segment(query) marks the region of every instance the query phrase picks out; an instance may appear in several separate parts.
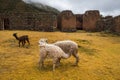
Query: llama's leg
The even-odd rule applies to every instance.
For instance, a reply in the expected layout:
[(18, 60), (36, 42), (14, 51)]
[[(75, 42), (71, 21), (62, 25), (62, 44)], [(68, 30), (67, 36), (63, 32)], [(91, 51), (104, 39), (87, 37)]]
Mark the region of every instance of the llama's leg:
[(24, 41), (22, 41), (22, 46), (24, 46)]
[(44, 66), (44, 62), (45, 58), (41, 57), (39, 63), (39, 67), (42, 69)]
[(57, 65), (58, 67), (60, 64), (60, 62), (61, 58), (58, 58)]
[(76, 59), (75, 65), (78, 65), (79, 59), (79, 57), (76, 51), (73, 53), (72, 54)]
[(79, 66), (78, 65), (79, 59), (78, 53), (77, 55), (78, 51), (79, 50), (74, 50), (72, 53), (72, 54), (76, 59), (75, 65)]
[(19, 47), (20, 47), (20, 43), (22, 42), (19, 41), (18, 45), (19, 43)]
[(53, 71), (55, 71), (56, 63), (57, 65), (58, 58), (54, 58), (53, 61)]
[(26, 39), (29, 45), (30, 45), (29, 38)]
[(23, 46), (24, 46), (26, 42), (25, 43), (25, 39), (23, 42)]

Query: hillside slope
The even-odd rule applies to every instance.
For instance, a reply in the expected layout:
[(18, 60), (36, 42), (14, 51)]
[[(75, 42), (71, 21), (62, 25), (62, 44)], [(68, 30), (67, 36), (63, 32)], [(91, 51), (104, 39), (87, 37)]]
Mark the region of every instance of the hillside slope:
[(56, 14), (60, 13), (58, 10), (50, 6), (39, 3), (33, 2), (31, 2), (27, 3), (38, 8), (42, 10), (44, 10), (49, 12), (58, 13)]
[[(15, 11), (15, 12), (47, 12), (48, 13), (49, 12), (57, 14), (59, 11), (56, 10), (56, 9), (54, 10), (54, 8), (52, 8), (52, 9), (48, 6), (49, 7), (48, 9), (44, 9), (43, 7), (40, 8), (40, 7), (39, 8), (31, 4), (25, 3), (24, 1), (21, 0), (0, 0), (0, 12), (10, 12), (10, 11)], [(49, 8), (50, 8), (50, 9)], [(50, 10), (51, 9), (51, 10)]]

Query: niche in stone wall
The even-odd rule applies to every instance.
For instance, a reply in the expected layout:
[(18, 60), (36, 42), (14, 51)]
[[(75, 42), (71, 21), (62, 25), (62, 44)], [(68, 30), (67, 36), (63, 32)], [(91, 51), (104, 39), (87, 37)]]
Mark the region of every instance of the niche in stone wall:
[(10, 23), (9, 18), (5, 18), (3, 19), (4, 25), (3, 23), (4, 30), (6, 30), (10, 29)]

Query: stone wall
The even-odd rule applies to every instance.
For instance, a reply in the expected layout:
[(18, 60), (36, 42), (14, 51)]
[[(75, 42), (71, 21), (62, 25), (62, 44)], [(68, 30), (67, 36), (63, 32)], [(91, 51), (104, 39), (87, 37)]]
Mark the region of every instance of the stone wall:
[[(10, 29), (9, 22), (8, 15), (6, 15), (0, 14), (0, 30), (4, 30), (6, 27), (6, 29)], [(3, 28), (3, 26), (4, 26), (4, 27)]]
[(3, 30), (2, 25), (3, 25), (2, 18), (0, 18), (0, 30)]
[(58, 15), (58, 28), (62, 31), (66, 31), (71, 32), (76, 31), (76, 17), (72, 12), (72, 11), (67, 10), (62, 12)]
[(120, 33), (120, 16), (113, 17), (111, 16), (105, 16), (107, 17), (102, 17), (97, 23), (97, 31), (102, 31), (111, 32)]
[(91, 11), (86, 11), (84, 15), (83, 16), (83, 30), (90, 31), (95, 31), (96, 29), (96, 22), (100, 19), (100, 15), (98, 10), (89, 10)]
[(120, 33), (120, 15), (115, 17), (110, 16), (102, 17), (99, 12), (98, 10), (94, 10), (86, 11), (85, 14), (75, 14), (75, 15), (69, 10), (64, 10), (66, 11), (62, 11), (59, 15), (55, 15), (50, 13), (42, 13), (26, 12), (14, 12), (0, 13), (0, 30), (28, 30), (45, 31), (56, 31), (54, 30), (58, 29), (62, 31), (72, 32), (80, 29), (88, 31), (104, 31)]
[[(7, 13), (1, 14), (0, 19), (2, 24), (0, 24), (0, 29), (7, 29), (6, 27), (7, 21), (9, 24), (9, 26), (8, 26), (10, 30), (14, 29), (15, 30), (31, 30), (46, 31), (54, 31), (54, 28), (58, 27), (55, 25), (57, 25), (56, 21), (57, 23), (56, 15), (55, 15), (48, 13), (31, 13), (25, 12), (23, 13)], [(1, 20), (2, 19), (4, 20)]]
[(105, 17), (101, 17), (101, 19), (97, 21), (96, 30), (97, 31), (102, 31), (113, 32), (114, 30), (114, 18), (111, 16), (107, 16)]
[(114, 19), (115, 23), (114, 31), (118, 33), (120, 33), (120, 15), (118, 17), (117, 15)]

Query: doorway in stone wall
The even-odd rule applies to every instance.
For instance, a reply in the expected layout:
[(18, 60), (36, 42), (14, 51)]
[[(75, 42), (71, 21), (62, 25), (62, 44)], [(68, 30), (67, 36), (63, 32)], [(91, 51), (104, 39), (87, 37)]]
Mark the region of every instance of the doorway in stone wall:
[(10, 22), (8, 18), (4, 18), (4, 25), (3, 23), (4, 27), (3, 25), (4, 29), (5, 30), (11, 29), (10, 28)]

